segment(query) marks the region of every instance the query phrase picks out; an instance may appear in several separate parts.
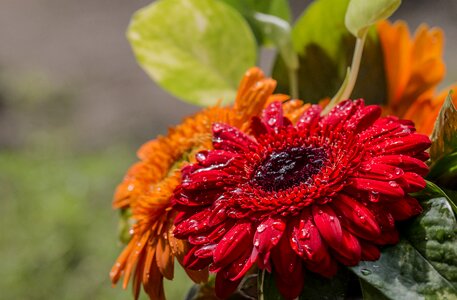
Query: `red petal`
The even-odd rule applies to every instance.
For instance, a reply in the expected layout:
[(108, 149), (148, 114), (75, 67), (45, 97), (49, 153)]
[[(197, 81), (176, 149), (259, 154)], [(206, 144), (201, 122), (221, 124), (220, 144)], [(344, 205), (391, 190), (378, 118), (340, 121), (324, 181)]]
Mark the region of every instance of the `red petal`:
[(381, 234), (381, 230), (375, 218), (371, 212), (364, 205), (350, 197), (345, 195), (341, 194), (338, 199), (332, 202), (332, 204), (336, 212), (341, 214), (343, 219), (347, 222), (347, 228), (354, 234), (365, 239), (370, 240), (375, 239)]
[(361, 258), (361, 248), (357, 238), (351, 234), (347, 231), (343, 230), (343, 238), (340, 247), (332, 249), (338, 254), (336, 257), (339, 261), (345, 265), (349, 266), (353, 266), (358, 264)]
[(342, 229), (339, 221), (335, 213), (332, 208), (327, 205), (312, 205), (312, 212), (314, 221), (320, 233), (325, 240), (332, 248), (339, 248), (342, 241)]
[(381, 143), (372, 148), (376, 149), (379, 152), (387, 154), (415, 154), (423, 151), (430, 147), (431, 143), (429, 137), (421, 134), (411, 134), (406, 136), (397, 138), (386, 139)]
[(387, 210), (387, 205), (381, 205), (377, 203), (367, 203), (367, 206), (372, 213), (376, 219), (376, 220), (380, 227), (381, 231), (390, 231), (395, 229), (395, 221), (392, 215), (384, 209), (384, 206)]
[(236, 281), (232, 281), (225, 277), (225, 272), (218, 272), (216, 276), (215, 285), (215, 290), (216, 296), (222, 299), (226, 299), (227, 298), (236, 290), (238, 286), (241, 281), (241, 279)]
[(338, 267), (337, 262), (333, 259), (331, 255), (328, 254), (323, 260), (318, 263), (312, 262), (306, 262), (305, 260), (305, 265), (307, 269), (311, 271), (319, 274), (327, 278), (331, 278), (337, 273)]
[(243, 277), (251, 268), (254, 264), (255, 262), (256, 261), (251, 259), (251, 253), (250, 249), (246, 249), (248, 250), (240, 257), (233, 262), (234, 263), (229, 264), (225, 271), (227, 272), (227, 273), (226, 277), (232, 281), (236, 281), (243, 278)]
[(297, 299), (300, 295), (302, 291), (304, 286), (305, 280), (304, 271), (296, 272), (293, 276), (286, 278), (282, 277), (278, 274), (275, 273), (275, 276), (274, 276), (277, 288), (283, 297), (288, 300)]
[(261, 136), (262, 135), (266, 134), (270, 131), (266, 124), (258, 117), (256, 116), (251, 119), (251, 121), (250, 128), (252, 132), (253, 135), (257, 138)]
[(394, 245), (392, 244), (397, 244), (399, 240), (399, 236), (398, 232), (394, 229), (394, 230), (382, 232), (381, 236), (375, 241), (372, 241), (375, 243), (379, 245), (385, 245), (389, 244)]
[(420, 191), (426, 187), (426, 181), (419, 175), (415, 173), (409, 172), (408, 172), (404, 174), (403, 178), (409, 186), (405, 187), (404, 186), (404, 190), (409, 193)]
[(357, 101), (359, 102), (357, 102), (350, 100), (345, 100), (340, 103), (336, 106), (324, 117), (323, 116), (322, 123), (323, 123), (327, 125), (333, 126), (344, 123), (359, 105), (363, 105), (363, 102)]
[(387, 196), (396, 198), (404, 196), (404, 192), (400, 185), (394, 181), (382, 181), (360, 178), (352, 178), (351, 183), (350, 181), (350, 186), (355, 189), (375, 193), (380, 193)]
[(360, 169), (360, 174), (359, 176), (363, 178), (379, 180), (383, 181), (394, 180), (402, 176), (403, 176), (404, 172), (401, 168), (385, 164), (379, 164), (381, 163), (376, 164), (371, 162), (366, 162), (361, 164)]
[[(292, 298), (297, 297), (302, 290), (304, 282), (303, 277), (303, 266), (300, 257), (292, 250), (287, 237), (283, 235), (279, 243), (272, 251), (272, 257), (274, 273), (278, 288), (285, 297), (293, 296)], [(285, 283), (290, 290), (291, 291), (285, 291)]]
[(418, 201), (410, 196), (406, 196), (405, 198), (390, 202), (389, 201), (388, 208), (389, 212), (390, 212), (396, 221), (406, 220), (413, 216), (420, 214), (422, 212), (422, 208)]
[(186, 190), (195, 190), (208, 189), (219, 188), (236, 183), (236, 177), (223, 171), (219, 170), (211, 170), (201, 169), (191, 174), (185, 179), (182, 182), (181, 187)]
[(208, 230), (210, 227), (208, 223), (208, 218), (211, 213), (211, 209), (207, 208), (197, 213), (192, 215), (187, 219), (176, 225), (175, 229), (174, 229), (173, 233), (177, 238), (184, 239), (189, 235), (194, 234)]
[(372, 243), (360, 240), (359, 241), (362, 251), (361, 258), (362, 260), (371, 261), (375, 261), (379, 259), (380, 257), (380, 253), (379, 248), (372, 244)]
[(194, 249), (196, 249), (194, 253), (195, 256), (201, 259), (204, 258), (211, 258), (213, 254), (215, 247), (216, 249), (217, 244), (207, 244), (209, 245), (205, 245), (198, 247), (194, 247)]
[(192, 247), (184, 256), (182, 264), (187, 268), (193, 270), (201, 270), (205, 268), (211, 263), (212, 259), (211, 257), (201, 258), (197, 257), (195, 254), (196, 250), (200, 249), (197, 247)]
[(268, 218), (261, 223), (257, 228), (254, 235), (254, 246), (258, 252), (259, 256), (258, 260), (263, 260), (263, 265), (268, 265), (269, 255), (265, 256), (265, 254), (269, 253), (273, 247), (277, 245), (286, 227), (285, 223), (281, 219), (275, 218)]
[(375, 122), (380, 116), (382, 112), (382, 108), (376, 105), (371, 105), (363, 108), (357, 111), (357, 114), (347, 123), (353, 122), (354, 124), (354, 128), (355, 128), (354, 132), (357, 133), (361, 132), (365, 130)]
[(319, 263), (325, 259), (329, 255), (326, 246), (322, 240), (319, 232), (313, 221), (313, 220), (310, 210), (305, 210), (300, 217), (293, 220), (290, 224), (290, 243), (293, 250), (306, 261), (317, 263)]
[(196, 159), (199, 163), (201, 166), (206, 167), (219, 165), (223, 164), (222, 165), (226, 166), (228, 161), (229, 161), (235, 158), (239, 157), (239, 155), (233, 152), (226, 151), (222, 150), (214, 150), (208, 151), (207, 149), (196, 154)]
[(420, 175), (424, 176), (428, 174), (429, 170), (428, 166), (422, 161), (416, 158), (406, 155), (385, 155), (383, 156), (376, 156), (371, 160), (375, 163), (381, 163), (396, 166), (402, 168), (406, 172), (411, 171), (409, 172), (414, 172)]
[(233, 226), (224, 236), (219, 242), (214, 252), (213, 259), (214, 257), (214, 263), (220, 266), (226, 265), (232, 262), (236, 259), (241, 256), (247, 247), (252, 247), (252, 240), (251, 223), (240, 223)]
[(243, 152), (247, 151), (257, 143), (251, 139), (251, 138), (236, 128), (225, 124), (219, 123), (214, 123), (212, 128), (213, 132), (213, 146), (218, 150), (223, 150), (234, 151), (243, 153)]
[(282, 103), (277, 101), (270, 103), (270, 105), (263, 111), (263, 115), (262, 118), (264, 123), (271, 128), (275, 130), (276, 130), (283, 126), (283, 116)]
[(313, 105), (308, 109), (307, 109), (299, 119), (296, 126), (301, 130), (307, 130), (312, 131), (312, 130), (318, 123), (320, 119), (320, 114), (322, 110), (321, 106), (317, 105)]

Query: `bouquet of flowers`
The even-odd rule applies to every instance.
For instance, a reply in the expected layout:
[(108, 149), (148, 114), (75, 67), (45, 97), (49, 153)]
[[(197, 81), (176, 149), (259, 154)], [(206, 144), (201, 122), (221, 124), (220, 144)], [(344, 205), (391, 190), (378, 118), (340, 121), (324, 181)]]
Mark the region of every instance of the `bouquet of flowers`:
[[(400, 6), (400, 0), (314, 0), (292, 27), (288, 3), (284, 0), (159, 0), (139, 11), (132, 18), (127, 34), (139, 64), (163, 88), (184, 101), (204, 106), (203, 110), (170, 129), (168, 134), (147, 142), (138, 151), (139, 161), (131, 167), (115, 192), (113, 206), (121, 212), (121, 240), (126, 244), (109, 274), (114, 285), (120, 281), (125, 289), (131, 281), (134, 298), (138, 299), (141, 288), (152, 299), (165, 299), (163, 280), (173, 280), (175, 259), (195, 284), (188, 294), (187, 299), (408, 299), (457, 299), (457, 111), (452, 100), (451, 87), (437, 93), (436, 86), (444, 77), (445, 67), (442, 58), (444, 36), (441, 30), (421, 25), (412, 38), (406, 23), (386, 20)], [(266, 76), (256, 65), (262, 47), (276, 49), (271, 76)]]

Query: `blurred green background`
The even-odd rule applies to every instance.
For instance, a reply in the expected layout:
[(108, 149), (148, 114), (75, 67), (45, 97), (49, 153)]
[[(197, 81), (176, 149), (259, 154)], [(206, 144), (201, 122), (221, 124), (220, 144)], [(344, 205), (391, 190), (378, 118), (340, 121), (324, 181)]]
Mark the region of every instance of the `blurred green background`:
[[(150, 1), (100, 0), (63, 1), (59, 0), (1, 0), (0, 6), (0, 151), (0, 299), (131, 299), (130, 292), (111, 287), (107, 274), (122, 248), (117, 239), (117, 213), (111, 209), (111, 199), (116, 184), (120, 182), (125, 171), (136, 160), (135, 151), (145, 141), (165, 132), (168, 126), (178, 123), (180, 119), (199, 109), (178, 101), (159, 89), (137, 66), (124, 35), (131, 14)], [(457, 45), (457, 5), (451, 0), (426, 1), (408, 0), (394, 17), (407, 19), (414, 28), (422, 21), (445, 28), (447, 37), (446, 56), (448, 67), (448, 80), (457, 78), (457, 61), (451, 59), (452, 51)], [(178, 271), (178, 279), (173, 285), (167, 284), (169, 299), (181, 299), (190, 285)], [(291, 1), (295, 17), (309, 1)], [(268, 69), (271, 53), (266, 52), (262, 64)]]

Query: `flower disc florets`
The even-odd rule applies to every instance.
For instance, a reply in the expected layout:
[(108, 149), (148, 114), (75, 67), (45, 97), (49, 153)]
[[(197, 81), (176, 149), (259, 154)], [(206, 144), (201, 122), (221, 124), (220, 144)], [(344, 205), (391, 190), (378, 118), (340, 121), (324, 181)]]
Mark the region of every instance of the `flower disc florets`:
[(336, 261), (346, 265), (356, 265), (361, 260), (377, 260), (380, 254), (377, 245), (392, 244), (399, 240), (394, 221), (406, 219), (420, 212), (421, 208), (417, 201), (408, 195), (425, 187), (423, 176), (429, 171), (424, 161), (429, 157), (425, 151), (430, 145), (429, 137), (416, 133), (412, 122), (390, 117), (380, 118), (381, 110), (380, 106), (365, 106), (362, 100), (352, 101), (348, 100), (338, 105), (327, 116), (321, 116), (321, 108), (315, 105), (308, 109), (294, 125), (284, 116), (279, 102), (272, 103), (263, 113), (262, 118), (253, 118), (247, 135), (233, 127), (218, 123), (213, 125), (213, 150), (199, 152), (196, 157), (197, 162), (184, 168), (182, 184), (175, 190), (174, 207), (181, 212), (175, 220), (175, 237), (189, 240), (192, 247), (183, 262), (187, 267), (197, 269), (210, 265), (210, 270), (217, 272), (216, 293), (223, 298), (231, 293), (248, 270), (256, 263), (259, 268), (274, 272), (277, 285), (281, 293), (287, 298), (297, 298), (303, 287), (305, 269), (330, 277), (336, 273)]

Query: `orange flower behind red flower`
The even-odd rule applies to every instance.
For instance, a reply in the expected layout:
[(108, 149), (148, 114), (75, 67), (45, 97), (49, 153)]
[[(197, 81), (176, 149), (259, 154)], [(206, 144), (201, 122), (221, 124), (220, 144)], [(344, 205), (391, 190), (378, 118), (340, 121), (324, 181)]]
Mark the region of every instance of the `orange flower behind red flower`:
[[(258, 115), (270, 97), (276, 85), (275, 81), (264, 76), (260, 69), (252, 68), (246, 74), (242, 81), (233, 107), (215, 107), (206, 109), (199, 113), (187, 119), (180, 125), (169, 130), (168, 135), (149, 142), (142, 146), (138, 153), (140, 161), (131, 167), (121, 184), (117, 188), (113, 205), (116, 209), (131, 209), (134, 224), (130, 230), (131, 238), (127, 245), (118, 258), (110, 273), (111, 279), (115, 285), (123, 275), (123, 288), (126, 288), (132, 277), (134, 298), (138, 298), (141, 285), (151, 299), (165, 299), (163, 287), (163, 278), (173, 279), (174, 261), (175, 256), (181, 264), (187, 249), (187, 243), (174, 237), (172, 233), (174, 219), (176, 212), (171, 206), (170, 199), (176, 186), (181, 182), (180, 168), (188, 163), (195, 161), (195, 153), (201, 150), (211, 148), (211, 127), (214, 122), (225, 122), (240, 129), (253, 116)], [(207, 279), (207, 270), (198, 271), (186, 270), (189, 276), (196, 282), (201, 282)]]
[[(425, 25), (420, 25), (412, 39), (407, 26), (402, 20), (392, 24), (387, 21), (383, 21), (378, 24), (377, 28), (383, 51), (387, 81), (388, 95), (386, 113), (395, 115), (399, 117), (412, 120), (416, 124), (416, 128), (419, 132), (430, 135), (441, 107), (449, 91), (457, 88), (457, 83), (436, 95), (436, 86), (443, 80), (445, 73), (445, 65), (443, 60), (444, 36), (442, 30), (435, 28), (430, 29)], [(457, 97), (453, 101), (457, 106)]]

